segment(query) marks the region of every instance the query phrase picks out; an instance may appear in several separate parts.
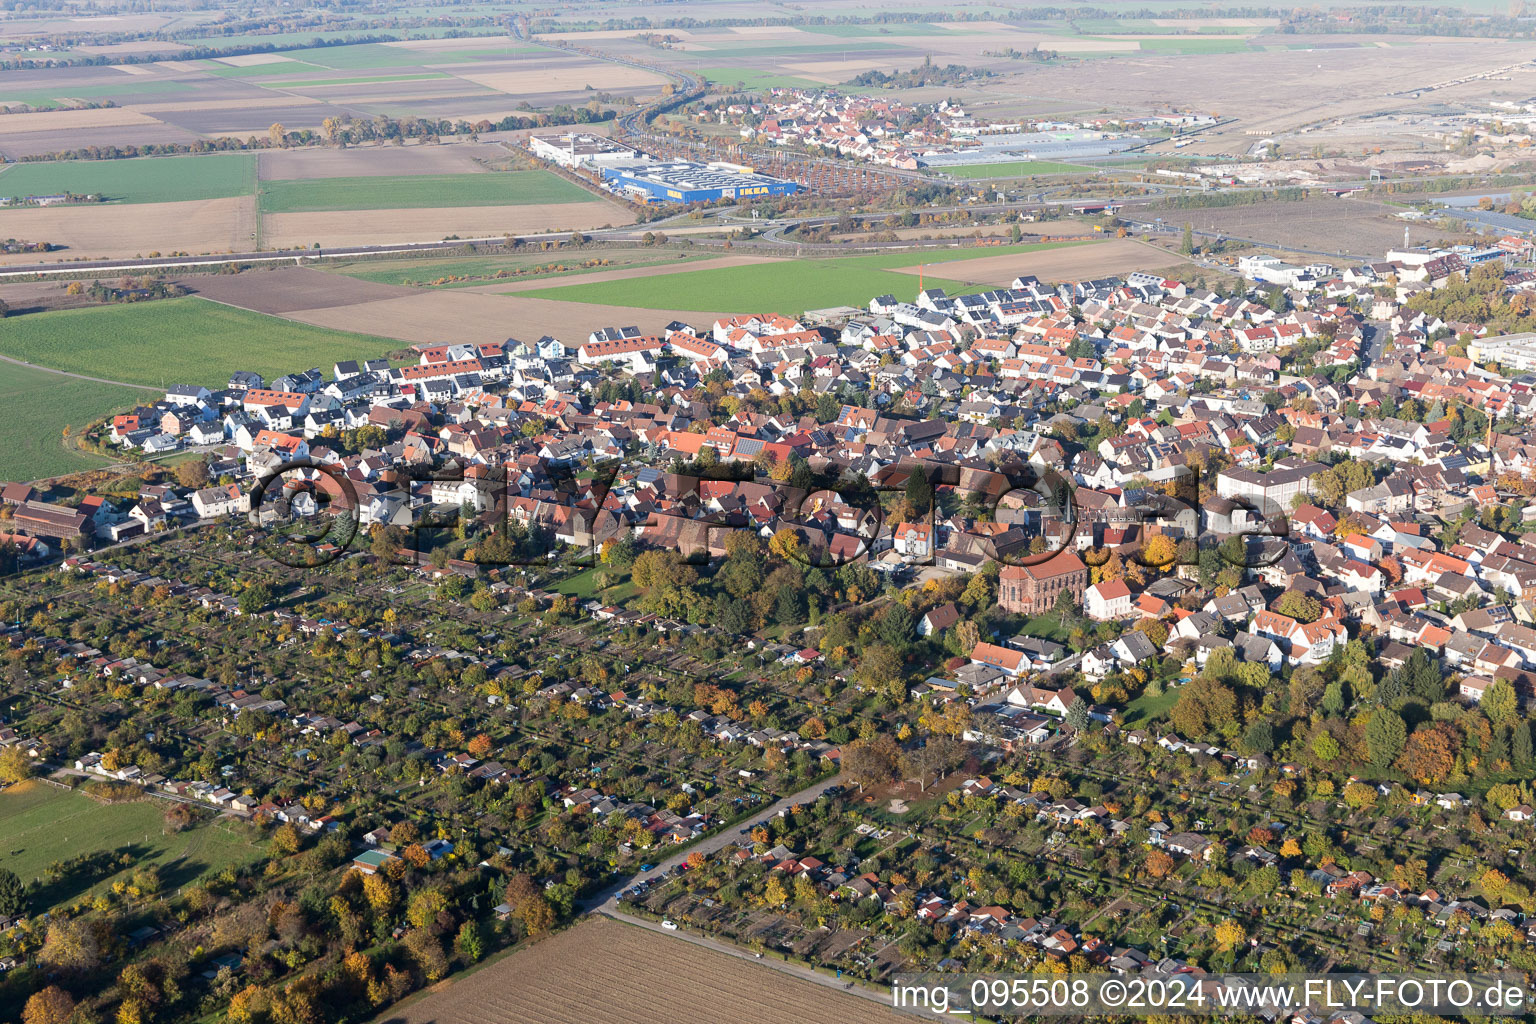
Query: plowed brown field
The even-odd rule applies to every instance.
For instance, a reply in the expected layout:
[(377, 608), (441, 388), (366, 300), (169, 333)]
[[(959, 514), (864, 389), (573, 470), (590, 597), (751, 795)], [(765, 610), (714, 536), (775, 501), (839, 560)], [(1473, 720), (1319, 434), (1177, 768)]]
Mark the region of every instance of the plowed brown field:
[(870, 1001), (777, 972), (771, 968), (606, 918), (594, 918), (381, 1016), (387, 1024), (732, 1024), (889, 1024), (905, 1018)]

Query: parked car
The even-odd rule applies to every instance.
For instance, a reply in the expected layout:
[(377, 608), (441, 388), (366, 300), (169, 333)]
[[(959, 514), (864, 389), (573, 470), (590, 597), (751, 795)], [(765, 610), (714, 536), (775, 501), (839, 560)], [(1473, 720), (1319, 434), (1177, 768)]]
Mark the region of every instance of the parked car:
[(672, 920), (664, 919), (661, 923), (662, 928), (670, 931), (674, 931), (678, 930), (678, 926)]

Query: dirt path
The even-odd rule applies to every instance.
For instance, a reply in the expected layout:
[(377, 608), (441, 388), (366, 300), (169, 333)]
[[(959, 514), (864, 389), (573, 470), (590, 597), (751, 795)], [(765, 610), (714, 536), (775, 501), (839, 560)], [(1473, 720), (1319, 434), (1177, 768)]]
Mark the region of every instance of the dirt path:
[(71, 378), (92, 382), (118, 386), (143, 391), (157, 392), (161, 389), (91, 376), (60, 370), (50, 367), (34, 364), (8, 356), (0, 355), (0, 361), (23, 367)]

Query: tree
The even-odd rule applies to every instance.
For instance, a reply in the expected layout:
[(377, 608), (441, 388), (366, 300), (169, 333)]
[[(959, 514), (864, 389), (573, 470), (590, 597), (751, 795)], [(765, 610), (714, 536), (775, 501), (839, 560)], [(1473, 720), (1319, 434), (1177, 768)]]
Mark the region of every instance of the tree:
[(262, 611), (272, 601), (272, 590), (266, 583), (252, 583), (239, 595), (238, 606), (243, 615), (254, 615)]
[(414, 928), (427, 929), (436, 923), (439, 914), (447, 909), (448, 901), (443, 892), (435, 888), (424, 888), (413, 891), (407, 903), (407, 919)]
[(77, 919), (63, 920), (55, 918), (49, 926), (44, 945), (38, 957), (47, 965), (62, 969), (88, 970), (97, 966), (101, 961), (100, 943), (92, 922)]
[(886, 644), (876, 643), (866, 648), (859, 659), (856, 675), (857, 680), (867, 689), (889, 694), (895, 699), (904, 701), (907, 696), (902, 658), (896, 651)]
[(18, 747), (9, 747), (0, 752), (0, 782), (11, 784), (19, 784), (32, 776), (34, 766), (25, 751)]
[(0, 868), (0, 917), (9, 917), (18, 918), (24, 916), (28, 906), (28, 902), (25, 885), (17, 875), (6, 869)]
[(286, 131), (284, 127), (281, 123), (274, 123), (269, 126), (268, 133), (269, 141), (273, 147), (286, 147)]
[(68, 993), (56, 985), (50, 985), (29, 997), (22, 1011), (22, 1024), (66, 1024), (70, 1020), (75, 1008), (75, 1001)]
[(1219, 950), (1226, 952), (1233, 950), (1246, 941), (1246, 933), (1242, 926), (1235, 921), (1229, 919), (1216, 926), (1214, 933), (1215, 940)]
[(455, 948), (464, 959), (472, 963), (477, 961), (483, 956), (484, 948), (484, 937), (477, 921), (469, 920), (462, 924), (455, 938)]
[(920, 469), (914, 469), (909, 473), (905, 495), (908, 515), (912, 517), (924, 516), (930, 510), (933, 498), (933, 487), (925, 472)]
[(1513, 730), (1511, 744), (1511, 755), (1515, 765), (1526, 766), (1530, 764), (1533, 758), (1533, 744), (1530, 723), (1523, 721), (1515, 722)]
[(448, 973), (449, 963), (439, 940), (430, 932), (424, 929), (416, 929), (407, 933), (404, 940), (405, 946), (422, 971), (427, 981), (437, 981)]
[(1161, 570), (1169, 568), (1177, 561), (1178, 555), (1177, 545), (1171, 537), (1159, 533), (1148, 537), (1143, 547), (1136, 555), (1137, 561), (1148, 567)]
[(1171, 855), (1159, 849), (1153, 848), (1147, 854), (1144, 864), (1146, 872), (1154, 879), (1161, 879), (1165, 877), (1173, 870), (1175, 863)]
[(1067, 711), (1065, 717), (1065, 724), (1071, 727), (1074, 732), (1081, 732), (1088, 727), (1090, 720), (1088, 705), (1082, 698), (1077, 697)]
[(1508, 680), (1498, 677), (1486, 689), (1480, 702), (1480, 706), (1490, 721), (1497, 725), (1504, 725), (1514, 723), (1518, 714), (1518, 701), (1516, 693)]
[(284, 823), (276, 828), (273, 833), (271, 843), (273, 851), (278, 857), (289, 857), (297, 853), (300, 847), (300, 836), (295, 826), (290, 823)]
[(1396, 713), (1387, 709), (1377, 709), (1365, 727), (1365, 738), (1369, 760), (1377, 767), (1386, 767), (1395, 761), (1405, 746), (1407, 733), (1405, 721)]
[(872, 740), (856, 740), (842, 747), (842, 769), (851, 781), (858, 785), (861, 792), (867, 787), (891, 781), (895, 776), (900, 752), (894, 740), (889, 735), (881, 735)]
[(1316, 599), (1303, 592), (1292, 590), (1282, 594), (1275, 604), (1275, 611), (1305, 624), (1315, 622), (1321, 613), (1321, 605)]
[(1186, 222), (1183, 229), (1180, 246), (1180, 253), (1187, 256), (1194, 254), (1195, 250), (1194, 243), (1192, 225)]
[(195, 489), (206, 487), (209, 481), (209, 474), (207, 462), (200, 458), (196, 458), (179, 464), (176, 468), (176, 473), (178, 484), (183, 487)]
[(492, 741), (486, 734), (480, 733), (471, 739), (467, 746), (467, 752), (472, 756), (478, 759), (483, 759), (492, 750)]
[(1422, 785), (1434, 785), (1443, 780), (1455, 766), (1457, 747), (1453, 726), (1443, 722), (1428, 728), (1421, 728), (1410, 736), (1397, 763), (1397, 767)]
[(1260, 719), (1249, 726), (1243, 737), (1244, 746), (1250, 751), (1257, 754), (1268, 754), (1274, 750), (1275, 740), (1273, 725), (1267, 720)]

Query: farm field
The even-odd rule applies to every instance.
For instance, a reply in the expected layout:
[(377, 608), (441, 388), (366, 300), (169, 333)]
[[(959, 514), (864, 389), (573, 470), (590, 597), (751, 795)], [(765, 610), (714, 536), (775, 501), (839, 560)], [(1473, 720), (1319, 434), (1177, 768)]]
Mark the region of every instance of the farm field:
[[(1219, 233), (1227, 237), (1252, 240), (1260, 244), (1297, 247), (1302, 249), (1335, 248), (1358, 258), (1368, 258), (1402, 243), (1404, 222), (1394, 217), (1400, 208), (1373, 199), (1346, 197), (1267, 202), (1233, 207), (1159, 210), (1154, 213), (1176, 229), (1187, 223), (1197, 231)], [(1436, 232), (1437, 236), (1452, 238), (1452, 233)]]
[(313, 366), (328, 368), (336, 360), (377, 357), (399, 346), (381, 337), (313, 327), (193, 297), (34, 314), (8, 320), (0, 341), (0, 353), (38, 365), (158, 388), (182, 383), (221, 386), (236, 369), (252, 370), (269, 377)]
[[(1122, 275), (1138, 270), (1163, 270), (1186, 262), (1185, 258), (1175, 253), (1129, 239), (1116, 239), (1108, 241), (1037, 252), (976, 258), (955, 265), (947, 272), (964, 280), (969, 285), (1001, 288), (1009, 285), (1013, 279), (1022, 275), (1032, 275), (1049, 282), (1079, 281), (1090, 278)], [(916, 267), (905, 267), (896, 272), (916, 276)]]
[(67, 878), (45, 886), (38, 899), (40, 909), (71, 901), (147, 864), (160, 869), (162, 888), (174, 889), (206, 874), (256, 859), (262, 851), (245, 835), (245, 826), (217, 820), (167, 836), (161, 823), (166, 802), (152, 798), (130, 803), (103, 805), (77, 792), (67, 792), (35, 779), (0, 793), (0, 832), (6, 839), (0, 850), (0, 866), (16, 873), (25, 883), (42, 878), (48, 865), (85, 854), (101, 852), (130, 855), (133, 863), (117, 872), (77, 879)]
[[(482, 287), (498, 281), (485, 279), (506, 271), (505, 283), (606, 273), (618, 270), (689, 264), (704, 259), (707, 255), (649, 250), (632, 251), (602, 251), (589, 258), (609, 260), (606, 265), (583, 267), (579, 265), (586, 258), (581, 255), (497, 256), (406, 260), (385, 262), (369, 261), (327, 266), (326, 270), (356, 279), (385, 284), (442, 288)], [(512, 277), (514, 271), (525, 272)]]
[(546, 171), (421, 175), (384, 178), (370, 176), (262, 181), (259, 193), (260, 209), (265, 213), (274, 213), (525, 205), (557, 205), (592, 201), (591, 193)]
[(1054, 248), (1048, 244), (943, 251), (927, 254), (903, 253), (796, 260), (585, 284), (578, 284), (527, 291), (524, 295), (574, 302), (586, 302), (653, 309), (721, 307), (738, 310), (794, 312), (837, 305), (865, 306), (874, 297), (885, 293), (910, 302), (919, 290), (918, 278), (896, 271), (924, 264), (923, 286), (964, 291), (964, 281), (942, 276), (934, 270), (937, 265), (955, 273), (954, 263), (979, 258), (993, 258)]
[(590, 201), (543, 205), (535, 204), (389, 209), (365, 217), (354, 211), (267, 214), (262, 218), (264, 243), (270, 247), (309, 246), (317, 242), (327, 245), (383, 244), (410, 241), (439, 240), (450, 237), (476, 238), (547, 231), (563, 231), (629, 224), (635, 219), (632, 212), (614, 203), (595, 199)]
[(141, 204), (213, 199), (251, 195), (255, 185), (256, 157), (249, 153), (222, 153), (183, 157), (155, 157), (101, 161), (72, 161), (13, 164), (0, 171), (0, 198), (66, 192), (78, 194), (100, 194), (110, 203)]
[(0, 264), (29, 264), (51, 259), (146, 256), (152, 253), (211, 253), (249, 250), (254, 245), (256, 220), (254, 198), (247, 196), (173, 203), (135, 203), (17, 208), (0, 210), (0, 236), (48, 241), (64, 248), (59, 252), (41, 257), (34, 253), (0, 254)]
[(6, 438), (0, 446), (0, 481), (35, 480), (108, 465), (109, 460), (65, 446), (61, 432), (67, 425), (77, 430), (117, 409), (132, 406), (136, 399), (154, 397), (148, 392), (71, 378), (0, 360), (0, 433)]
[(595, 329), (621, 324), (650, 324), (654, 329), (673, 319), (704, 324), (731, 313), (724, 310), (661, 310), (553, 301), (520, 294), (488, 294), (482, 289), (439, 290), (433, 289), (412, 289), (397, 297), (290, 311), (287, 316), (305, 323), (338, 329), (361, 330), (411, 343), (441, 343), (450, 333), (453, 341), (469, 343), (503, 342), (510, 336), (532, 340), (547, 334), (576, 345)]
[(764, 1019), (764, 1009), (771, 1006), (773, 1019), (796, 1022), (838, 1022), (842, 1024), (884, 1024), (906, 1018), (874, 1002), (783, 974), (765, 966), (606, 918), (592, 918), (468, 975), (437, 985), (430, 994), (389, 1010), (383, 1019), (395, 1024), (475, 1024), (490, 1020), (540, 1024), (670, 1024), (680, 1018), (675, 1001), (662, 995), (668, 991), (689, 992), (685, 1019), (723, 1024), (757, 1024)]

